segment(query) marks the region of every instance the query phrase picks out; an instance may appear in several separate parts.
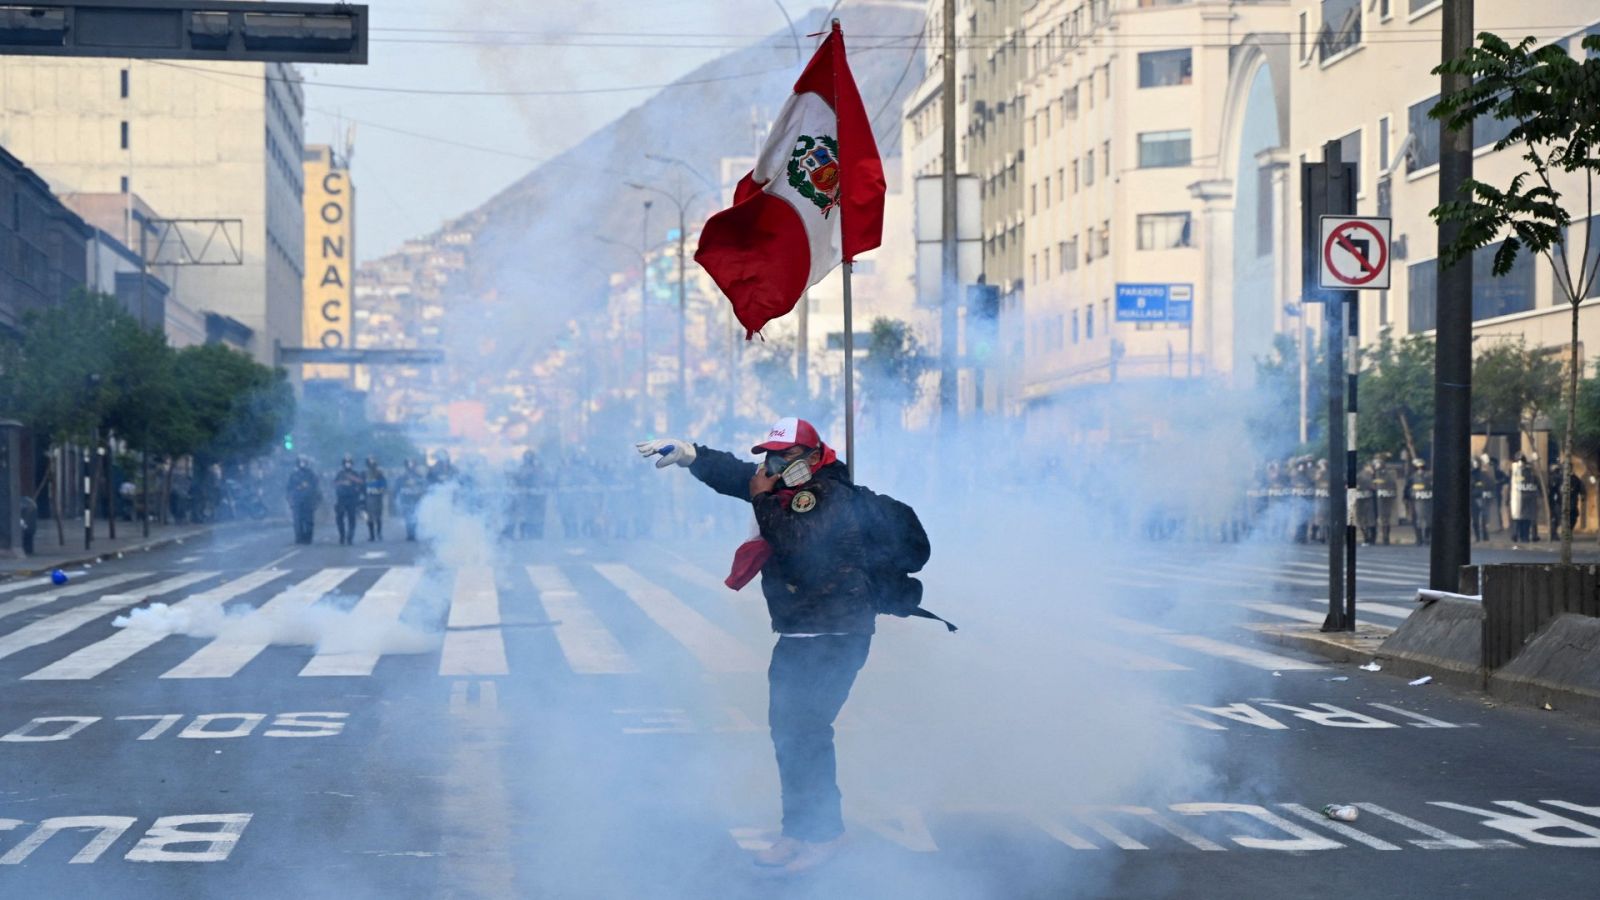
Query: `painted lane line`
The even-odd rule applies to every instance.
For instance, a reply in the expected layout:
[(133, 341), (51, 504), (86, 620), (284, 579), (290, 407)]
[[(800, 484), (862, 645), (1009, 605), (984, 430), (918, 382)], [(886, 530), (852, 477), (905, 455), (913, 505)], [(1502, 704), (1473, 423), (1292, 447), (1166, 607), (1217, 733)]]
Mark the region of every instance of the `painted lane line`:
[(553, 627), (558, 644), (572, 671), (578, 674), (633, 674), (639, 670), (621, 645), (574, 589), (571, 583), (558, 567), (547, 565), (527, 566), (527, 572), (538, 593), (538, 600), (544, 609), (546, 618), (556, 623)]
[(730, 634), (690, 607), (670, 592), (648, 581), (626, 564), (595, 564), (596, 571), (618, 588), (653, 621), (686, 648), (706, 670), (719, 673), (745, 673), (766, 671), (766, 662)]
[(1266, 670), (1310, 671), (1323, 669), (1323, 665), (1245, 647), (1198, 635), (1177, 633), (1165, 628), (1116, 616), (1103, 616), (1100, 620), (1111, 627), (1124, 632), (1148, 636), (1167, 643), (1207, 655), (1221, 658)]
[[(215, 638), (181, 663), (159, 677), (166, 679), (227, 678), (235, 675), (270, 645), (253, 634), (248, 639), (235, 636)], [(288, 620), (314, 603), (327, 593), (332, 591), (355, 572), (354, 568), (336, 567), (321, 570), (275, 595), (247, 616), (263, 616), (267, 622)]]
[(1372, 803), (1366, 802), (1359, 802), (1354, 805), (1363, 810), (1385, 819), (1410, 830), (1427, 836), (1430, 840), (1413, 839), (1408, 842), (1423, 849), (1435, 850), (1449, 849), (1522, 848), (1519, 844), (1510, 841), (1499, 839), (1488, 840), (1480, 842), (1462, 838)]
[(0, 594), (8, 594), (34, 587), (51, 584), (51, 578), (47, 575), (6, 583), (0, 586)]
[(64, 598), (93, 592), (140, 578), (148, 577), (153, 573), (145, 572), (130, 572), (94, 579), (87, 579), (74, 584), (40, 594), (18, 596), (0, 604), (0, 618), (8, 617), (53, 603)]
[[(90, 644), (43, 668), (24, 676), (22, 680), (84, 680), (94, 678), (169, 636), (168, 632), (130, 627), (121, 629), (103, 640)], [(227, 601), (264, 585), (286, 573), (273, 570), (258, 570), (233, 580), (225, 582), (172, 604), (172, 610), (182, 610), (192, 615), (199, 615), (221, 607)]]
[(1420, 728), (1430, 728), (1453, 729), (1460, 727), (1459, 725), (1400, 708), (1389, 704), (1377, 703), (1369, 703), (1374, 707), (1397, 715), (1415, 720), (1411, 725)]
[(20, 651), (52, 641), (105, 616), (110, 615), (140, 603), (149, 598), (163, 595), (216, 576), (217, 572), (202, 571), (182, 574), (125, 594), (111, 594), (94, 601), (43, 618), (0, 638), (0, 658), (8, 657)]
[(1329, 818), (1300, 804), (1290, 803), (1279, 803), (1278, 807), (1313, 824), (1324, 827), (1350, 840), (1378, 850), (1403, 850), (1400, 846), (1381, 840), (1341, 822)]
[(509, 670), (501, 621), (499, 598), (492, 569), (484, 567), (458, 569), (455, 578), (445, 638), (438, 672), (439, 676), (479, 676), (508, 674)]
[(1358, 613), (1371, 613), (1391, 618), (1406, 619), (1415, 611), (1415, 607), (1406, 607), (1368, 600), (1358, 600)]
[(1238, 605), (1249, 610), (1298, 621), (1314, 624), (1321, 624), (1325, 619), (1324, 615), (1317, 613), (1312, 610), (1280, 603), (1264, 602), (1245, 602)]
[[(422, 575), (421, 568), (408, 566), (389, 569), (362, 596), (350, 612), (351, 621), (361, 628), (381, 631), (397, 626), (402, 612)], [(319, 650), (299, 672), (302, 677), (370, 676), (382, 655), (375, 651), (324, 652)]]
[[(1363, 582), (1395, 586), (1421, 586), (1427, 584), (1427, 578), (1423, 577), (1419, 579), (1408, 577), (1401, 573), (1388, 573), (1372, 574), (1370, 570), (1362, 567), (1358, 564), (1357, 577), (1358, 583)], [(1290, 566), (1326, 573), (1326, 565), (1319, 567), (1310, 564), (1291, 563)]]
[(1090, 640), (1080, 644), (1079, 648), (1088, 658), (1108, 664), (1125, 671), (1190, 671), (1188, 667), (1160, 658), (1138, 653), (1118, 646)]

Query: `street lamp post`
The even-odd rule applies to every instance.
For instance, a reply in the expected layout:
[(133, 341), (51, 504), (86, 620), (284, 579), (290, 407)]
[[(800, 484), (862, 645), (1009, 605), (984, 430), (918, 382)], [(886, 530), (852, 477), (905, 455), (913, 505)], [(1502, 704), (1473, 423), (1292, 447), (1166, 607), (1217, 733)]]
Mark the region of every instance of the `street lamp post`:
[[(648, 404), (650, 371), (647, 322), (646, 318), (648, 301), (647, 284), (648, 256), (648, 245), (643, 249), (600, 235), (592, 235), (594, 240), (612, 246), (624, 249), (636, 255), (640, 266), (640, 327), (641, 345), (640, 390), (641, 416), (648, 416), (645, 408)], [(645, 207), (647, 215), (651, 204), (647, 200)]]
[(627, 182), (628, 186), (640, 190), (651, 191), (670, 200), (678, 211), (678, 232), (677, 245), (679, 314), (677, 375), (677, 419), (682, 419), (687, 408), (686, 383), (686, 337), (687, 321), (686, 298), (686, 224), (688, 207), (703, 194), (698, 193), (682, 198), (655, 187), (634, 182)]

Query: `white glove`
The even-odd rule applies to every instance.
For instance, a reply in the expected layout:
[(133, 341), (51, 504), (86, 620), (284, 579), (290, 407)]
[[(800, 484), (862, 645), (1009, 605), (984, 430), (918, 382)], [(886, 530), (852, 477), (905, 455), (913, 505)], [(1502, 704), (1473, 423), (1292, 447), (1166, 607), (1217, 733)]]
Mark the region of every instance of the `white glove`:
[(657, 469), (673, 464), (688, 468), (695, 460), (696, 454), (694, 446), (691, 442), (680, 439), (659, 439), (636, 442), (636, 448), (642, 457), (647, 458), (654, 455), (660, 456), (655, 465)]

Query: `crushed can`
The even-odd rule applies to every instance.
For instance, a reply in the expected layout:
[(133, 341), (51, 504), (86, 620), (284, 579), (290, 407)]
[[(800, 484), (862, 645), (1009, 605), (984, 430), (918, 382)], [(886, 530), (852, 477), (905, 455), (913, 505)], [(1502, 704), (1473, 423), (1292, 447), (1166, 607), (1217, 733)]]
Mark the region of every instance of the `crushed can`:
[(1348, 822), (1355, 821), (1358, 817), (1359, 811), (1355, 806), (1340, 804), (1329, 804), (1321, 807), (1321, 813), (1328, 818), (1340, 821)]

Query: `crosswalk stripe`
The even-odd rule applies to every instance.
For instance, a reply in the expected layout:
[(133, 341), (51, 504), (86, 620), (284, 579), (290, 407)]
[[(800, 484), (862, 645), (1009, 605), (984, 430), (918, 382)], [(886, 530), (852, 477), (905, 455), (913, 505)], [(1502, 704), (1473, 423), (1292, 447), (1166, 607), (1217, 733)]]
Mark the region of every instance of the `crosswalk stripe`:
[(1174, 632), (1162, 627), (1121, 617), (1106, 615), (1100, 620), (1120, 631), (1147, 636), (1178, 647), (1244, 664), (1255, 668), (1271, 670), (1318, 670), (1325, 668), (1319, 664), (1240, 646), (1204, 636)]
[(1138, 653), (1121, 647), (1096, 641), (1085, 641), (1080, 646), (1087, 657), (1104, 662), (1122, 670), (1131, 671), (1188, 671), (1189, 667), (1160, 658)]
[[(1385, 573), (1375, 574), (1367, 567), (1358, 562), (1357, 577), (1358, 581), (1401, 586), (1414, 586), (1427, 581), (1426, 572), (1414, 577), (1406, 573)], [(1325, 573), (1327, 569), (1326, 562), (1320, 566), (1309, 563), (1289, 563), (1290, 566)]]
[(1308, 609), (1278, 603), (1262, 602), (1248, 602), (1239, 604), (1247, 609), (1272, 615), (1313, 624), (1321, 624), (1324, 620), (1324, 616)]
[(682, 644), (708, 671), (724, 673), (765, 671), (765, 662), (743, 644), (668, 591), (648, 581), (626, 564), (603, 563), (595, 565), (595, 569), (633, 601), (645, 614)]
[(1415, 607), (1407, 607), (1371, 601), (1358, 602), (1358, 613), (1367, 612), (1394, 618), (1406, 619), (1415, 611)]
[(509, 672), (501, 623), (499, 600), (492, 569), (475, 567), (458, 570), (455, 579), (450, 610), (439, 670), (440, 676), (505, 675)]
[[(269, 644), (255, 636), (245, 639), (229, 636), (223, 636), (209, 642), (181, 663), (159, 677), (164, 678), (187, 679), (232, 677), (262, 652)], [(348, 566), (322, 569), (306, 579), (283, 590), (249, 615), (268, 617), (268, 621), (286, 618), (308, 607), (336, 587), (357, 570)]]
[(570, 582), (558, 567), (549, 565), (529, 565), (526, 570), (538, 593), (538, 598), (548, 619), (554, 622), (553, 628), (558, 644), (572, 671), (579, 674), (626, 674), (638, 671), (632, 659), (575, 590)]
[[(94, 678), (168, 636), (166, 632), (136, 628), (123, 628), (104, 639), (88, 645), (57, 661), (23, 677), (23, 680), (84, 680)], [(284, 574), (277, 570), (257, 570), (172, 604), (172, 608), (195, 614), (219, 607), (228, 600), (261, 586)]]
[[(406, 566), (393, 568), (385, 572), (371, 588), (365, 592), (351, 611), (351, 620), (363, 628), (385, 628), (398, 621), (414, 589), (422, 577), (422, 570), (416, 567)], [(301, 677), (370, 676), (380, 658), (380, 653), (370, 651), (326, 652), (319, 650), (299, 672)]]
[(0, 638), (0, 658), (5, 658), (23, 650), (55, 640), (99, 618), (138, 604), (147, 598), (162, 595), (215, 576), (217, 572), (190, 572), (149, 585), (130, 593), (107, 595), (101, 598), (57, 613), (34, 622)]
[(14, 593), (18, 591), (51, 583), (51, 576), (41, 576), (22, 580), (7, 582), (0, 584), (0, 594)]
[(150, 576), (149, 572), (127, 572), (95, 579), (87, 579), (58, 589), (40, 594), (18, 596), (0, 604), (0, 618), (6, 618), (33, 609), (51, 604), (63, 598), (99, 591), (105, 588)]

